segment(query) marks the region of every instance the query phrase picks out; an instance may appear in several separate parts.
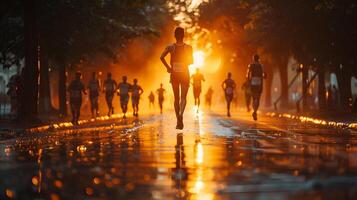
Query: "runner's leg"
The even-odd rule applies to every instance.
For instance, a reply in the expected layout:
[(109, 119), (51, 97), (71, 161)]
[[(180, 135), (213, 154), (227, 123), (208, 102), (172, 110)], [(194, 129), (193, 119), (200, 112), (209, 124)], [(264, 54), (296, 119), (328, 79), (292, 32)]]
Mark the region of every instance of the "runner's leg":
[(187, 101), (187, 95), (189, 87), (189, 84), (181, 84), (181, 94), (180, 109), (180, 116), (183, 116), (185, 109)]
[[(180, 101), (179, 84), (176, 82), (172, 82), (172, 87), (174, 95), (174, 106), (176, 117), (177, 118), (179, 117), (180, 113)], [(161, 111), (162, 109), (162, 103), (161, 101), (160, 105)]]

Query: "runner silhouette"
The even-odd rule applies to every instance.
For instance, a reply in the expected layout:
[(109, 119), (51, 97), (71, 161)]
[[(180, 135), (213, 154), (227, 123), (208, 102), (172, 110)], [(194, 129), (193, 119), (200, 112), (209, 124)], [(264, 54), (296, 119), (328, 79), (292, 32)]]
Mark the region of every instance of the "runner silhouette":
[(75, 80), (72, 81), (69, 86), (68, 89), (70, 96), (70, 105), (72, 116), (72, 124), (77, 125), (78, 125), (78, 121), (80, 116), (80, 111), (82, 103), (82, 93), (87, 94), (85, 90), (85, 87), (81, 79), (82, 76), (80, 72), (76, 72), (75, 76)]
[(113, 101), (114, 94), (117, 88), (117, 84), (115, 80), (112, 79), (112, 74), (110, 73), (107, 74), (107, 78), (104, 82), (104, 86), (105, 98), (107, 103), (108, 109), (108, 116), (111, 116), (111, 114), (114, 114), (114, 108), (112, 104), (112, 99)]
[(131, 88), (131, 96), (133, 111), (133, 115), (136, 117), (138, 117), (139, 103), (141, 94), (144, 92), (141, 86), (137, 85), (138, 81), (137, 79), (134, 79), (134, 83)]
[(148, 97), (149, 101), (149, 107), (152, 108), (154, 107), (155, 100), (155, 96), (153, 92), (151, 91)]
[(206, 107), (207, 105), (210, 110), (211, 108), (212, 100), (213, 92), (214, 92), (212, 88), (213, 87), (209, 87), (209, 88), (206, 93), (205, 96), (205, 101)]
[(93, 71), (92, 76), (88, 83), (89, 96), (90, 100), (91, 108), (92, 118), (100, 116), (99, 115), (99, 108), (98, 103), (100, 87), (100, 82), (97, 78), (97, 75), (95, 71), (94, 73)]
[(158, 91), (156, 91), (158, 95), (158, 101), (160, 109), (160, 112), (162, 115), (163, 111), (163, 106), (164, 98), (165, 88), (164, 90), (163, 85), (161, 82), (160, 87), (160, 88), (156, 90)]
[(200, 97), (202, 89), (202, 81), (205, 81), (204, 77), (200, 72), (199, 68), (197, 68), (195, 74), (191, 76), (193, 88), (194, 101), (194, 105), (197, 106), (197, 114), (199, 111), (200, 101)]
[(253, 100), (253, 111), (252, 116), (255, 121), (257, 120), (257, 111), (259, 107), (260, 102), (260, 98), (263, 90), (263, 78), (265, 78), (265, 74), (263, 71), (263, 67), (260, 63), (260, 59), (258, 54), (257, 56), (257, 54), (253, 56), (253, 63), (248, 66), (247, 75), (247, 81), (248, 81), (250, 85), (251, 93)]
[[(188, 66), (193, 63), (193, 55), (192, 46), (188, 45), (183, 42), (184, 36), (184, 29), (178, 26), (175, 30), (176, 43), (173, 44), (166, 47), (162, 54), (160, 58), (162, 62), (166, 68), (168, 73), (172, 76), (170, 77), (174, 95), (174, 105), (177, 122), (176, 128), (181, 130), (184, 128), (183, 117), (187, 101), (186, 99), (189, 86), (190, 79)], [(169, 53), (171, 56), (170, 65), (166, 62), (165, 58)]]
[(230, 117), (231, 115), (230, 111), (231, 103), (233, 99), (234, 91), (236, 87), (236, 84), (234, 80), (232, 80), (232, 74), (229, 72), (227, 76), (227, 79), (222, 83), (222, 87), (224, 91), (225, 95), (225, 97), (227, 105), (227, 116)]
[(126, 117), (126, 113), (128, 108), (129, 94), (129, 93), (131, 89), (131, 85), (128, 83), (127, 82), (127, 77), (125, 76), (122, 77), (122, 81), (123, 82), (119, 83), (118, 87), (119, 91), (118, 94), (120, 97), (120, 103), (123, 114), (123, 118), (125, 119)]

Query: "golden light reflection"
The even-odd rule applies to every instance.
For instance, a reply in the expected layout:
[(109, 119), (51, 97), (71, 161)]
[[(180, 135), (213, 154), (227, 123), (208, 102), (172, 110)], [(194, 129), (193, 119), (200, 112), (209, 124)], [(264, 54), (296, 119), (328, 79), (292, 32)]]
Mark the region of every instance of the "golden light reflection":
[(200, 141), (197, 145), (196, 156), (196, 164), (202, 164), (203, 162), (203, 157), (204, 153), (203, 151), (203, 147)]
[(357, 124), (340, 122), (330, 121), (304, 116), (295, 115), (286, 113), (282, 113), (280, 114), (273, 112), (269, 112), (265, 114), (270, 117), (274, 117), (285, 118), (294, 120), (298, 120), (304, 123), (309, 123), (319, 125), (329, 126), (337, 128), (350, 128), (355, 129), (357, 128)]

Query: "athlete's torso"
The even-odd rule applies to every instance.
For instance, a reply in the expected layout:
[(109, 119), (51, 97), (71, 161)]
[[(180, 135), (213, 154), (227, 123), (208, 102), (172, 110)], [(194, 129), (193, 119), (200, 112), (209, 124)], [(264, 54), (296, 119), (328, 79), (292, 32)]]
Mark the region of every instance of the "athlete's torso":
[(123, 82), (118, 85), (119, 90), (119, 94), (122, 95), (128, 95), (131, 88), (131, 85), (129, 83), (125, 83)]

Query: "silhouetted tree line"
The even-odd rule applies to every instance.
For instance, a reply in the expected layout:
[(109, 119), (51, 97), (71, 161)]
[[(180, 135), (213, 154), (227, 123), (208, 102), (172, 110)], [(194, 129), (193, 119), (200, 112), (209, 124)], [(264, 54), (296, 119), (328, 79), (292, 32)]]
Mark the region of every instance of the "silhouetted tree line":
[(47, 112), (52, 109), (50, 97), (49, 65), (56, 67), (59, 73), (59, 110), (62, 115), (66, 115), (66, 71), (69, 67), (88, 62), (95, 56), (99, 54), (103, 55), (115, 62), (119, 59), (119, 49), (123, 47), (127, 41), (144, 34), (158, 34), (157, 16), (165, 13), (164, 0), (16, 0), (12, 1), (0, 1), (0, 63), (4, 68), (19, 65), (23, 59), (25, 63), (21, 76), (23, 86), (21, 92), (19, 113), (21, 118), (30, 120), (36, 118), (39, 110)]
[[(266, 70), (271, 72), (276, 68), (280, 73), (282, 99), (281, 106), (287, 106), (288, 98), (288, 84), (287, 67), (288, 59), (292, 56), (303, 65), (303, 75), (309, 69), (318, 73), (319, 109), (325, 111), (326, 104), (325, 85), (324, 81), (326, 72), (332, 72), (337, 75), (338, 83), (343, 111), (350, 111), (352, 101), (351, 78), (357, 76), (357, 25), (357, 2), (353, 0), (300, 0), (296, 1), (276, 0), (210, 0), (209, 2), (201, 5), (201, 10), (198, 22), (201, 27), (213, 28), (218, 32), (227, 32), (234, 36), (222, 38), (224, 44), (228, 44), (226, 48), (238, 52), (243, 59), (251, 59), (245, 54), (258, 51), (262, 53), (266, 62)], [(267, 91), (270, 96), (271, 86), (271, 81), (268, 76), (267, 85)], [(357, 103), (355, 102), (353, 108), (357, 111)], [(218, 19), (222, 19), (219, 24), (216, 23)], [(270, 101), (266, 103), (270, 105)]]

